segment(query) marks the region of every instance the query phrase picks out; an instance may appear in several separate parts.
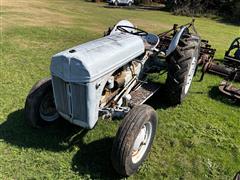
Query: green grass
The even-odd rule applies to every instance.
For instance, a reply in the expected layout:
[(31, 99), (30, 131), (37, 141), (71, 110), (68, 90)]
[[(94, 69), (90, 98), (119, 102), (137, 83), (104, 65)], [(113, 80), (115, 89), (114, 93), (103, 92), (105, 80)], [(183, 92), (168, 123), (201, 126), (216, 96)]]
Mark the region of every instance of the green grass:
[[(60, 51), (102, 36), (102, 32), (121, 19), (128, 19), (148, 31), (159, 33), (171, 27), (173, 23), (183, 24), (189, 22), (191, 18), (179, 16), (174, 16), (166, 12), (156, 11), (129, 10), (104, 8), (102, 4), (89, 3), (77, 0), (35, 0), (29, 1), (25, 0), (17, 1), (3, 1), (1, 14), (2, 24), (0, 74), (0, 179), (108, 179), (119, 178), (111, 167), (110, 158), (111, 145), (120, 121), (108, 121), (100, 120), (95, 129), (87, 132), (64, 121), (50, 127), (42, 129), (33, 129), (28, 126), (25, 120), (23, 111), (25, 99), (31, 87), (36, 81), (49, 75), (50, 56)], [(128, 179), (232, 179), (235, 173), (240, 170), (240, 111), (239, 107), (220, 94), (216, 88), (222, 78), (206, 74), (204, 81), (199, 83), (200, 72), (198, 73), (193, 84), (189, 95), (184, 103), (174, 108), (165, 106), (160, 99), (157, 108), (159, 121), (157, 134), (150, 155), (138, 173)], [(216, 58), (222, 59), (225, 50), (234, 38), (240, 34), (240, 28), (236, 26), (222, 23), (218, 21), (205, 18), (196, 18), (196, 27), (203, 39), (209, 39), (211, 43), (217, 50)]]

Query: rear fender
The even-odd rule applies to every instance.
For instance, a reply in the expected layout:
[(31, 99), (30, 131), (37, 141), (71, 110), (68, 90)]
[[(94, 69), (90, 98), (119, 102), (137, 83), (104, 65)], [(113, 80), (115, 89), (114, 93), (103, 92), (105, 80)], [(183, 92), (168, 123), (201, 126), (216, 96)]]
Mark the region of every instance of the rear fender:
[(167, 50), (166, 55), (167, 56), (171, 54), (176, 48), (182, 35), (187, 28), (188, 27), (183, 26), (185, 27), (183, 27), (176, 33), (171, 42)]

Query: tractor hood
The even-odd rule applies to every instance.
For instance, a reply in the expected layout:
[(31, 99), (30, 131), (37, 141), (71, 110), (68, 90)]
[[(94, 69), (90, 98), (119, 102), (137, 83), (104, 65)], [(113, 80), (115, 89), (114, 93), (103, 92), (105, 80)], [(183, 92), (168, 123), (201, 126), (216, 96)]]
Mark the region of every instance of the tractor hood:
[(82, 83), (95, 81), (97, 79), (119, 68), (133, 59), (144, 53), (145, 49), (144, 47), (144, 43), (141, 37), (125, 33), (117, 33), (92, 41), (83, 44), (64, 51), (57, 54), (52, 57), (51, 66), (50, 67), (52, 75), (57, 76), (62, 79), (69, 82), (82, 82)]

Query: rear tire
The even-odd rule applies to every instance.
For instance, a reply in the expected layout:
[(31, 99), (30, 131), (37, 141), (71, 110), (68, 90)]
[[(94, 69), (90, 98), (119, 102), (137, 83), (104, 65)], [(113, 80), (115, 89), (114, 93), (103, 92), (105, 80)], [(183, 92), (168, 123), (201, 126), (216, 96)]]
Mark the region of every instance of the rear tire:
[(123, 176), (129, 176), (135, 173), (146, 158), (151, 148), (152, 143), (156, 132), (157, 122), (157, 115), (154, 109), (147, 105), (139, 105), (141, 106), (136, 106), (131, 110), (129, 112), (125, 117), (119, 128), (115, 139), (113, 144), (111, 157), (113, 166), (118, 173)]
[(168, 99), (167, 100), (171, 103), (169, 104), (176, 105), (182, 103), (184, 99), (188, 93), (197, 65), (197, 63), (199, 55), (200, 48), (199, 44), (200, 42), (200, 38), (196, 36), (193, 36), (188, 34), (182, 36), (175, 50), (166, 58), (168, 65), (168, 73), (166, 81), (166, 91)]
[(38, 128), (40, 127), (54, 122), (60, 117), (55, 107), (53, 95), (52, 83), (50, 78), (46, 78), (39, 81), (33, 86), (28, 95), (26, 99), (25, 106), (25, 116), (27, 120), (32, 127)]

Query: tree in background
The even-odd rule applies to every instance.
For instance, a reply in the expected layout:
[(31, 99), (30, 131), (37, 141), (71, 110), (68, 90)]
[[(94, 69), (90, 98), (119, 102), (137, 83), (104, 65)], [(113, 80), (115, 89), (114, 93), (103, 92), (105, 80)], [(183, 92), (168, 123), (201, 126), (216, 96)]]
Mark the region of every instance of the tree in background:
[(235, 2), (233, 8), (233, 15), (234, 19), (240, 23), (240, 1), (239, 0), (235, 0)]
[(224, 15), (224, 16), (236, 21), (240, 21), (240, 1), (238, 0), (166, 0), (166, 4), (167, 8), (174, 12), (174, 14), (181, 15), (185, 15), (190, 16), (195, 15), (204, 15), (209, 14)]

